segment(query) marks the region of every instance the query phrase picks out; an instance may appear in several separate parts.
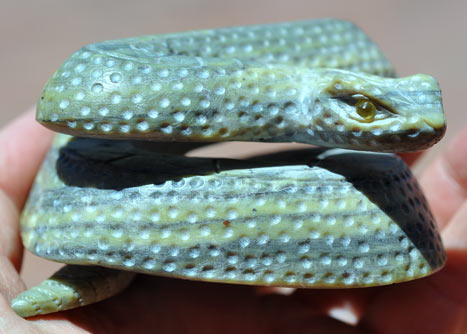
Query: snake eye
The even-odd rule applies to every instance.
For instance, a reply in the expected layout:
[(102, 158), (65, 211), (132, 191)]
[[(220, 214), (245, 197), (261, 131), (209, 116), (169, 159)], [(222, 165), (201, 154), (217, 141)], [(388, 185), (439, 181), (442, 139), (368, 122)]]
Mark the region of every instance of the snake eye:
[(365, 122), (371, 122), (374, 120), (376, 112), (376, 106), (370, 101), (366, 99), (360, 98), (362, 99), (358, 99), (355, 105), (357, 113), (363, 118)]
[(396, 114), (390, 107), (383, 105), (383, 103), (375, 99), (369, 97), (360, 93), (347, 94), (340, 92), (340, 94), (332, 98), (344, 103), (349, 113), (349, 117), (358, 122), (363, 123), (369, 123), (391, 117)]

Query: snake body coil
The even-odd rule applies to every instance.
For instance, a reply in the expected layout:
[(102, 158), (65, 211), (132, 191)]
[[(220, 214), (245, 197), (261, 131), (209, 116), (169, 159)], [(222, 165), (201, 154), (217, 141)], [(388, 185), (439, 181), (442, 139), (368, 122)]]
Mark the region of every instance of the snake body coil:
[[(192, 158), (177, 155), (202, 144), (181, 142), (254, 141), (285, 142), (295, 141), (323, 146), (388, 152), (417, 150), (432, 146), (446, 131), (439, 87), (433, 78), (421, 74), (399, 79), (379, 49), (357, 28), (346, 21), (320, 20), (182, 33), (104, 42), (85, 47), (68, 59), (49, 81), (39, 101), (38, 120), (50, 129), (86, 138), (58, 136), (37, 178), (22, 218), (22, 239), (27, 248), (42, 257), (71, 264), (39, 286), (25, 292), (11, 303), (20, 316), (48, 313), (91, 303), (109, 297), (127, 286), (135, 272), (220, 282), (302, 287), (355, 287), (388, 284), (425, 276), (441, 268), (446, 258), (435, 225), (425, 200), (408, 168), (392, 155), (318, 149), (282, 153), (243, 160)], [(122, 271), (83, 265), (100, 265)]]

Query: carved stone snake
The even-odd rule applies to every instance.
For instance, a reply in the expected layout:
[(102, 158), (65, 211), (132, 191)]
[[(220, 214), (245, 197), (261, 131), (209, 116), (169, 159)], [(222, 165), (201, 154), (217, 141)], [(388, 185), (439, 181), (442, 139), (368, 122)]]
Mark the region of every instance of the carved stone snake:
[(22, 316), (50, 313), (92, 303), (113, 296), (129, 284), (135, 272), (218, 282), (279, 286), (332, 288), (384, 285), (425, 276), (442, 268), (446, 258), (432, 214), (409, 169), (395, 155), (320, 148), (285, 152), (240, 160), (185, 157), (183, 153), (209, 142), (232, 141), (299, 142), (334, 148), (384, 152), (414, 151), (427, 148), (437, 142), (446, 131), (439, 86), (431, 76), (421, 74), (397, 79), (392, 66), (365, 34), (350, 22), (327, 19), (289, 23), (229, 28), (124, 39), (88, 45), (72, 55), (50, 79), (40, 98), (36, 119), (53, 130), (78, 137), (58, 136), (38, 175), (22, 217), (21, 228), (24, 246), (41, 257), (70, 264), (40, 285), (25, 292), (12, 301), (12, 307)]

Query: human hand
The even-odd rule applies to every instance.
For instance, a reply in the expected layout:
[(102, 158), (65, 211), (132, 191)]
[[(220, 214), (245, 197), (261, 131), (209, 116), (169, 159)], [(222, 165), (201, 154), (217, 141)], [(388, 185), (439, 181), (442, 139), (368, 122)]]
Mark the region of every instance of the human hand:
[[(415, 281), (390, 286), (364, 289), (332, 290), (299, 289), (290, 295), (265, 293), (265, 289), (246, 286), (196, 282), (140, 275), (129, 289), (114, 298), (92, 305), (77, 309), (25, 320), (16, 315), (9, 307), (9, 301), (26, 287), (19, 277), (22, 255), (22, 247), (19, 235), (19, 213), (23, 206), (30, 186), (53, 137), (52, 133), (36, 124), (31, 111), (0, 131), (0, 332), (11, 333), (198, 333), (263, 333), (358, 332), (364, 330), (372, 332), (420, 332), (427, 333), (466, 332), (467, 301), (467, 200), (467, 126), (428, 169), (420, 180), (442, 231), (449, 258), (446, 267), (435, 275)], [(356, 327), (343, 323), (328, 316), (328, 310), (341, 306), (350, 306), (359, 321)]]

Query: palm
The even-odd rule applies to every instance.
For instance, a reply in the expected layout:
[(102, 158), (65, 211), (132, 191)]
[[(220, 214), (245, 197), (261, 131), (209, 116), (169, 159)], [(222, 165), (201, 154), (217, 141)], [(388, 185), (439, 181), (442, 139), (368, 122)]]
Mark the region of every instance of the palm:
[[(353, 332), (363, 329), (381, 332), (464, 332), (467, 328), (465, 323), (467, 292), (464, 285), (467, 281), (467, 228), (463, 226), (467, 218), (467, 147), (463, 144), (467, 139), (467, 127), (427, 171), (421, 181), (442, 230), (449, 257), (446, 267), (439, 273), (427, 278), (407, 283), (384, 287), (352, 290), (297, 290), (292, 295), (266, 294), (253, 287), (196, 282), (144, 276), (139, 276), (129, 289), (115, 298), (83, 308), (37, 318), (32, 321), (26, 321), (18, 317), (9, 307), (9, 300), (25, 287), (17, 272), (21, 264), (22, 247), (18, 235), (18, 208), (22, 207), (30, 184), (52, 137), (51, 133), (34, 124), (31, 112), (0, 132), (0, 186), (4, 193), (0, 192), (0, 315), (0, 332), (95, 333), (143, 333), (147, 332), (168, 333), (218, 333), (345, 332)], [(328, 317), (328, 310), (334, 306), (350, 305), (359, 319), (358, 327), (351, 326)], [(29, 134), (27, 138), (19, 138), (24, 132)]]

